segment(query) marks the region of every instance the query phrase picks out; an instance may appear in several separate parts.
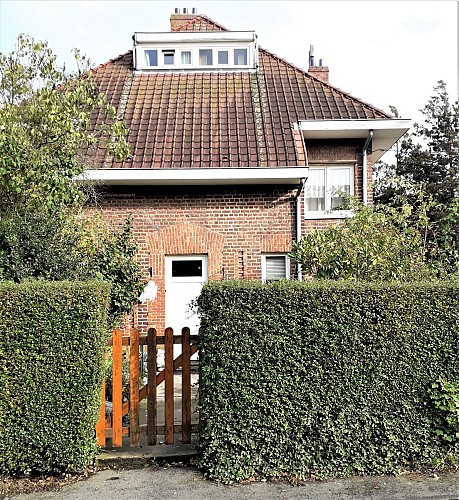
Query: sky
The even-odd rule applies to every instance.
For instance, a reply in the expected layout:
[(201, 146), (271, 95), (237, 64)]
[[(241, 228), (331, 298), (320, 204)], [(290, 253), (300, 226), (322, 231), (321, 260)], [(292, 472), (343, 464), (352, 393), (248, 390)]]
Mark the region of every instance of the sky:
[(259, 45), (307, 71), (309, 48), (313, 44), (316, 61), (323, 58), (323, 64), (329, 67), (331, 84), (389, 113), (389, 106), (395, 106), (402, 118), (409, 118), (418, 123), (422, 122), (422, 115), (419, 110), (425, 106), (438, 80), (445, 80), (452, 101), (458, 99), (458, 45), (459, 3), (455, 0), (413, 1), (366, 1), (298, 0), (294, 1), (262, 0), (253, 1), (235, 0), (230, 1), (146, 0), (0, 0), (0, 52), (8, 53), (13, 50), (18, 33), (25, 33), (39, 40), (46, 40), (57, 55), (60, 63), (71, 64), (71, 50), (78, 47), (96, 66), (132, 49), (132, 34), (137, 31), (170, 31), (169, 18), (176, 8), (195, 9), (231, 30), (256, 30)]

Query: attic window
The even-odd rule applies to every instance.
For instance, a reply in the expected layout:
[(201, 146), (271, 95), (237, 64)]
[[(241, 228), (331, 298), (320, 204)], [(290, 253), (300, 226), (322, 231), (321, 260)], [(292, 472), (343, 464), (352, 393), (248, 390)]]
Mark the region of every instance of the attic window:
[(247, 65), (247, 49), (243, 49), (237, 48), (238, 49), (234, 49), (234, 64), (237, 65)]
[(173, 65), (174, 63), (175, 50), (163, 50), (164, 61), (164, 65)]
[(158, 64), (157, 50), (145, 50), (145, 57), (146, 65), (149, 66), (157, 66)]
[(202, 65), (212, 65), (213, 63), (212, 53), (212, 49), (200, 49), (199, 52), (199, 64)]
[(191, 58), (191, 51), (182, 51), (181, 54), (181, 64), (184, 65), (190, 65), (192, 61)]
[(220, 64), (227, 65), (228, 63), (228, 51), (226, 50), (219, 50), (218, 53), (218, 62), (219, 66)]

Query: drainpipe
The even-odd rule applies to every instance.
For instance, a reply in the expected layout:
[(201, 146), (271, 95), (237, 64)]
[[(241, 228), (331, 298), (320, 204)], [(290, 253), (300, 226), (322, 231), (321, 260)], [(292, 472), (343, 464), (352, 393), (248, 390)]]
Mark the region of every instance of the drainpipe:
[(367, 189), (368, 191), (367, 172), (367, 151), (370, 143), (373, 137), (373, 130), (370, 130), (367, 137), (366, 141), (363, 147), (363, 204), (366, 205), (368, 204), (368, 194)]
[[(302, 223), (301, 214), (301, 201), (300, 196), (303, 190), (307, 178), (303, 178), (300, 180), (300, 184), (298, 188), (295, 196), (296, 210), (296, 242), (298, 243), (301, 238), (301, 221)], [(301, 265), (297, 262), (297, 271), (298, 281), (302, 281), (302, 272)]]

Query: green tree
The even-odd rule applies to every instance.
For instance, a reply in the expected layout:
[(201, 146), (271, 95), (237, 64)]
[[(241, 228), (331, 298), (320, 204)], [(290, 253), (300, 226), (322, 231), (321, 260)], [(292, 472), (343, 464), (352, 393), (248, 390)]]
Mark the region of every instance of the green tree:
[(392, 165), (381, 163), (375, 166), (375, 203), (399, 207), (407, 201), (414, 206), (419, 206), (419, 200), (428, 200), (427, 216), (430, 222), (426, 236), (426, 258), (433, 267), (437, 269), (437, 274), (458, 272), (459, 237), (459, 100), (451, 104), (449, 98), (446, 85), (443, 81), (439, 81), (432, 96), (422, 110), (424, 117), (424, 123), (414, 125), (414, 131), (401, 141), (397, 148), (396, 163)]
[(292, 256), (302, 267), (303, 273), (316, 279), (342, 279), (372, 281), (402, 281), (422, 279), (430, 274), (425, 258), (425, 243), (424, 236), (428, 223), (424, 213), (420, 212), (416, 215), (417, 225), (412, 225), (413, 207), (406, 203), (401, 210), (384, 206), (365, 206), (354, 200), (350, 202), (354, 212), (354, 216), (345, 220), (343, 224), (330, 226), (323, 230), (314, 230), (302, 237), (299, 242), (293, 244)]
[[(9, 54), (0, 53), (0, 214), (14, 206), (45, 206), (52, 208), (59, 205), (81, 202), (84, 198), (81, 186), (73, 180), (89, 166), (89, 155), (82, 154), (92, 145), (103, 140), (110, 152), (118, 158), (124, 158), (128, 153), (125, 124), (116, 118), (115, 110), (98, 90), (97, 85), (91, 73), (89, 60), (78, 51), (73, 51), (78, 72), (70, 73), (57, 65), (56, 57), (45, 42), (37, 42), (25, 35), (19, 35), (16, 50)], [(90, 115), (97, 110), (105, 117), (105, 121), (96, 131), (90, 128)]]
[[(99, 278), (112, 283), (110, 320), (119, 320), (123, 314), (131, 311), (139, 296), (143, 284), (139, 267), (135, 260), (136, 246), (132, 239), (132, 225), (130, 219), (120, 228), (106, 224), (101, 219), (81, 217), (86, 196), (82, 184), (75, 181), (75, 177), (91, 166), (89, 150), (92, 146), (104, 144), (117, 159), (125, 158), (128, 153), (125, 124), (116, 118), (116, 112), (100, 92), (91, 72), (89, 60), (78, 51), (74, 51), (77, 72), (71, 73), (57, 66), (56, 57), (45, 42), (37, 42), (25, 35), (19, 35), (16, 50), (7, 55), (0, 53), (0, 278), (18, 282), (29, 279), (45, 279), (50, 280)], [(92, 125), (91, 116), (94, 112), (105, 119), (97, 130)]]

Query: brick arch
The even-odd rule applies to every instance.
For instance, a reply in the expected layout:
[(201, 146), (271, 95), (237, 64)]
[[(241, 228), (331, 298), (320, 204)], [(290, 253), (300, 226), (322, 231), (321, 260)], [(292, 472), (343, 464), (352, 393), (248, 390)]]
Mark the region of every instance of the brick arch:
[(158, 231), (153, 232), (147, 237), (147, 241), (150, 255), (150, 265), (153, 271), (153, 277), (158, 287), (158, 292), (156, 300), (148, 306), (148, 324), (160, 329), (164, 328), (165, 316), (165, 256), (172, 255), (206, 254), (208, 258), (208, 274), (209, 280), (216, 280), (221, 279), (222, 274), (224, 238), (222, 234), (210, 230), (202, 226), (184, 223), (166, 227)]

